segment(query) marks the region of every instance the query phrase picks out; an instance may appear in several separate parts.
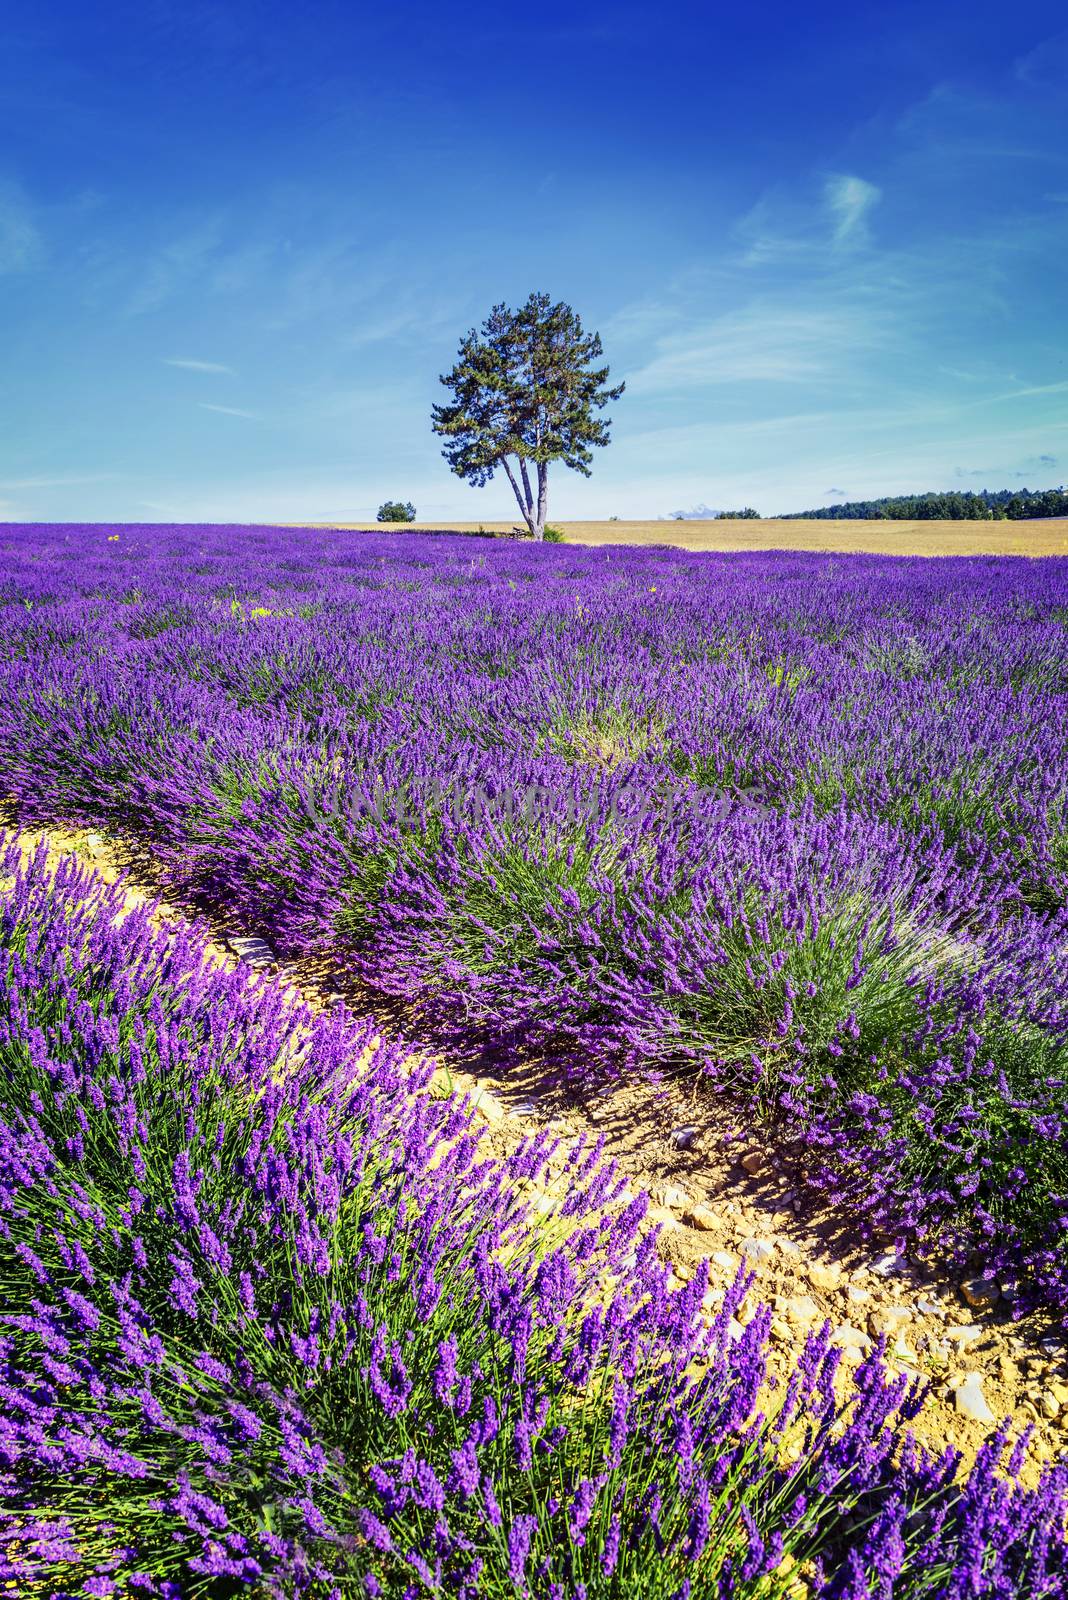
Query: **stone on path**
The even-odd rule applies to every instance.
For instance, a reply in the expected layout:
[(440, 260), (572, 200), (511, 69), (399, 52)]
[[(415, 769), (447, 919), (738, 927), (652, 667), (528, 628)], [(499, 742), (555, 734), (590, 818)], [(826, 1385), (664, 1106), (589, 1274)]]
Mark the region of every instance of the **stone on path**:
[(978, 1277), (961, 1283), (961, 1293), (968, 1306), (979, 1309), (988, 1307), (994, 1304), (1000, 1296), (1000, 1290), (996, 1281), (991, 1278)]
[(943, 1330), (941, 1336), (944, 1340), (956, 1344), (962, 1348), (979, 1340), (982, 1336), (983, 1330), (979, 1325), (969, 1324), (969, 1325), (950, 1327)]
[(793, 1324), (803, 1327), (810, 1326), (821, 1318), (820, 1308), (812, 1296), (804, 1294), (786, 1298), (777, 1297), (775, 1301), (775, 1310), (781, 1313)]
[(265, 940), (257, 936), (236, 936), (229, 939), (230, 946), (236, 955), (252, 967), (260, 967), (274, 964), (274, 953)]
[(981, 1423), (991, 1423), (995, 1420), (994, 1415), (983, 1394), (981, 1374), (975, 1371), (967, 1373), (963, 1381), (956, 1387), (954, 1394), (955, 1405), (958, 1412), (969, 1419)]
[(865, 1352), (870, 1348), (871, 1342), (866, 1333), (850, 1324), (841, 1324), (834, 1329), (833, 1338), (835, 1343), (849, 1349)]
[(815, 1262), (809, 1269), (809, 1277), (813, 1287), (822, 1292), (833, 1292), (841, 1286), (841, 1271), (838, 1267)]

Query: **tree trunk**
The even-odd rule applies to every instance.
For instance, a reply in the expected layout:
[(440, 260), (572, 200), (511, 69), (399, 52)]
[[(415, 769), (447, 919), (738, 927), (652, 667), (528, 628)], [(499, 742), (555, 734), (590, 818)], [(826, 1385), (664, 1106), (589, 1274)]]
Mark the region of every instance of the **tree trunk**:
[(538, 492), (535, 537), (543, 540), (546, 522), (547, 508), (547, 485), (548, 463), (538, 461), (537, 466)]
[[(543, 532), (543, 524), (541, 529), (536, 527), (532, 510), (526, 506), (518, 483), (510, 463), (506, 456), (502, 456), (501, 460), (512, 487), (518, 505), (529, 530), (535, 539), (541, 539)], [(526, 478), (525, 465), (522, 472)]]
[(519, 462), (525, 496), (527, 512), (529, 517), (534, 517), (534, 500), (525, 457), (520, 457)]

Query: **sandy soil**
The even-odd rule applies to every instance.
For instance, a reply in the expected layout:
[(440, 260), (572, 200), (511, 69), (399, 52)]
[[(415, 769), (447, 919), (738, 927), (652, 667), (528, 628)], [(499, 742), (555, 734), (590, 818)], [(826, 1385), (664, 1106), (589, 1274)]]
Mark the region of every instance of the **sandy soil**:
[[(596, 545), (606, 544), (639, 545), (662, 543), (697, 551), (773, 550), (778, 549), (918, 555), (946, 555), (1009, 554), (1033, 556), (1068, 555), (1068, 517), (1014, 522), (932, 521), (779, 520), (559, 522), (568, 542)], [(392, 525), (335, 523), (310, 525), (362, 528), (375, 532), (449, 528), (459, 532), (475, 532), (483, 525), (486, 532), (508, 532), (512, 523), (469, 523)]]
[[(1068, 1455), (1068, 1345), (1062, 1325), (1045, 1314), (1013, 1318), (1011, 1300), (994, 1286), (962, 1281), (937, 1261), (897, 1257), (888, 1241), (869, 1239), (809, 1188), (789, 1156), (759, 1134), (744, 1137), (722, 1104), (682, 1083), (611, 1082), (572, 1084), (550, 1081), (537, 1062), (503, 1073), (483, 1057), (412, 1046), (436, 1062), (433, 1093), (470, 1093), (485, 1123), (490, 1148), (503, 1154), (540, 1125), (567, 1137), (598, 1135), (635, 1190), (646, 1189), (652, 1200), (650, 1220), (662, 1226), (661, 1251), (683, 1282), (708, 1261), (713, 1305), (745, 1255), (758, 1276), (741, 1314), (744, 1321), (761, 1301), (772, 1304), (772, 1371), (787, 1375), (808, 1330), (828, 1318), (845, 1352), (845, 1370), (856, 1364), (877, 1334), (886, 1333), (894, 1366), (933, 1385), (930, 1398), (914, 1429), (919, 1438), (939, 1450), (950, 1443), (971, 1457), (994, 1426), (966, 1414), (956, 1390), (969, 1375), (977, 1377), (991, 1418), (1036, 1427), (1025, 1475), (1032, 1478), (1039, 1460)], [(253, 931), (236, 926), (223, 908), (198, 907), (211, 933), (213, 958), (231, 964), (242, 958), (285, 983), (316, 1009), (343, 1000), (356, 1013), (377, 1015), (382, 1032), (417, 1038), (410, 1018), (384, 1016), (370, 995), (351, 987), (332, 964), (281, 965)], [(149, 858), (133, 842), (88, 831), (24, 830), (17, 836), (27, 852), (43, 839), (53, 857), (73, 852), (110, 883), (123, 876), (132, 905), (157, 896)], [(184, 918), (186, 910), (162, 901), (158, 913), (164, 923)]]

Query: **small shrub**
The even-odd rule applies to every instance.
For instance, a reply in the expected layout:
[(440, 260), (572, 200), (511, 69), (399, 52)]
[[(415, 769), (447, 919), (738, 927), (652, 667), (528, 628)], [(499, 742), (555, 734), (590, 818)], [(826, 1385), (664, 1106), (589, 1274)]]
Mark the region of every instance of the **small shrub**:
[(387, 501), (380, 506), (377, 513), (377, 521), (382, 522), (405, 523), (415, 522), (416, 514), (416, 508), (412, 502)]

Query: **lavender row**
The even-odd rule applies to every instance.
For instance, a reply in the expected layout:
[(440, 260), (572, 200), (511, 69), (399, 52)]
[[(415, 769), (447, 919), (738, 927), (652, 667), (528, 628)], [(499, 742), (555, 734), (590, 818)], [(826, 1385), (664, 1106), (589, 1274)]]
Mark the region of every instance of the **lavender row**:
[(225, 904), (288, 956), (325, 951), (438, 1027), (545, 1058), (551, 1070), (695, 1071), (798, 1141), (819, 1181), (880, 1228), (1022, 1278), (1026, 1292), (1068, 1305), (1068, 1163), (1065, 951), (1068, 946), (1068, 562), (803, 556), (711, 557), (668, 551), (537, 549), (442, 537), (348, 535), (319, 530), (30, 528), (6, 533), (1, 623), (0, 776), (26, 817), (71, 818), (141, 837), (176, 889)]
[[(582, 1144), (566, 1155), (541, 1136), (500, 1161), (484, 1155), (466, 1103), (429, 1096), (426, 1071), (344, 1014), (314, 1017), (273, 984), (210, 967), (195, 930), (161, 930), (69, 859), (54, 872), (7, 849), (0, 864), (0, 1577), (23, 1593), (75, 1596), (398, 1596), (775, 1597), (1063, 1596), (1068, 1593), (1068, 1468), (1051, 1466), (1028, 1488), (1015, 1479), (1027, 1445), (998, 1432), (966, 1475), (954, 1453), (931, 1457), (907, 1433), (923, 1399), (873, 1357), (844, 1383), (826, 1329), (813, 1337), (785, 1387), (767, 1377), (765, 1309), (741, 1329), (733, 1318), (745, 1280), (717, 1300), (703, 1276), (674, 1290), (635, 1200)], [(556, 1207), (531, 1203), (553, 1188)]]

